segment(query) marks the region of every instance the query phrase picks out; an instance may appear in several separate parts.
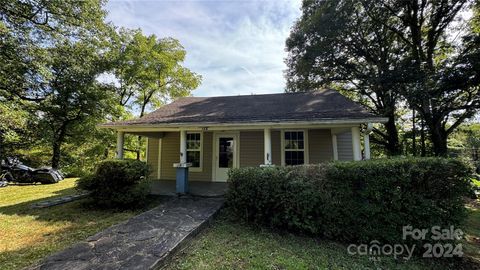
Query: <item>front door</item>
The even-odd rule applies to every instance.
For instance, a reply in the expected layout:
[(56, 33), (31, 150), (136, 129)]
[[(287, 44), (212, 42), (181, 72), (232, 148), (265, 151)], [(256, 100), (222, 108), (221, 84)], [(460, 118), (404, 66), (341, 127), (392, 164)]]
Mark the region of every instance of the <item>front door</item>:
[(217, 134), (215, 137), (215, 145), (214, 154), (215, 181), (226, 182), (228, 178), (227, 174), (229, 169), (237, 167), (237, 147), (238, 142), (236, 134)]

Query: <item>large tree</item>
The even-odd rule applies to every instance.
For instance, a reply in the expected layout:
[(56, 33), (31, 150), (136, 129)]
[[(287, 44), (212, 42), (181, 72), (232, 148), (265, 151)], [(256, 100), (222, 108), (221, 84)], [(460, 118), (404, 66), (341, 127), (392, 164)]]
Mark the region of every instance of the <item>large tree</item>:
[(329, 85), (336, 83), (357, 93), (360, 100), (375, 112), (386, 116), (391, 120), (385, 125), (386, 135), (379, 135), (386, 139), (387, 150), (392, 154), (398, 152), (398, 137), (395, 125), (395, 110), (400, 101), (400, 95), (408, 100), (408, 106), (418, 111), (428, 127), (435, 154), (440, 155), (446, 154), (446, 143), (448, 135), (466, 119), (472, 116), (479, 107), (478, 69), (478, 34), (459, 13), (463, 10), (469, 8), (470, 1), (466, 0), (453, 1), (449, 0), (436, 1), (430, 0), (381, 0), (377, 1), (355, 0), (327, 0), (315, 1), (305, 0), (302, 7), (303, 15), (294, 27), (291, 35), (287, 42), (289, 52), (287, 77), (290, 90), (309, 90), (315, 87)]
[[(100, 34), (109, 29), (108, 25), (103, 22), (106, 14), (102, 7), (106, 1), (100, 0), (93, 0), (71, 1), (51, 0), (47, 1), (39, 0), (13, 1), (0, 0), (0, 102), (6, 104), (1, 108), (6, 112), (10, 110), (15, 110), (17, 114), (2, 114), (3, 118), (7, 117), (15, 126), (2, 125), (0, 133), (0, 147), (3, 151), (1, 155), (18, 154), (18, 150), (25, 146), (25, 142), (46, 139), (50, 142), (57, 141), (58, 137), (44, 138), (59, 132), (47, 133), (39, 132), (37, 124), (47, 121), (47, 117), (51, 116), (48, 112), (56, 106), (55, 102), (59, 101), (64, 91), (58, 89), (66, 86), (59, 86), (58, 82), (62, 79), (58, 69), (60, 57), (76, 59), (83, 55), (70, 55), (73, 51), (60, 55), (60, 46), (62, 40), (72, 42), (69, 46), (78, 41), (89, 39), (89, 44), (97, 44), (105, 35)], [(53, 162), (58, 165), (58, 154)], [(59, 153), (58, 147), (52, 152)], [(73, 74), (79, 70), (68, 71)], [(89, 63), (84, 62), (84, 66), (88, 67)], [(65, 69), (69, 65), (64, 63)], [(9, 145), (16, 145), (12, 149)], [(27, 124), (24, 119), (30, 120)], [(88, 57), (83, 61), (89, 61)]]
[[(201, 81), (201, 76), (191, 71), (183, 65), (186, 55), (186, 51), (177, 39), (169, 38), (158, 38), (154, 35), (146, 36), (139, 30), (134, 30), (120, 29), (119, 33), (114, 42), (116, 49), (114, 73), (118, 81), (117, 94), (118, 103), (128, 109), (131, 114), (136, 114), (141, 117), (150, 110), (156, 108), (173, 99), (190, 95), (192, 90), (198, 87)], [(137, 159), (140, 159), (141, 137), (138, 137), (137, 142), (130, 146), (137, 154)]]
[(350, 0), (342, 1), (327, 0), (323, 1), (303, 1), (302, 15), (295, 25), (286, 43), (289, 55), (286, 61), (289, 69), (286, 74), (287, 78), (287, 90), (292, 91), (312, 91), (320, 87), (336, 87), (369, 108), (373, 112), (388, 117), (388, 121), (383, 128), (375, 129), (373, 141), (383, 146), (391, 156), (401, 152), (396, 124), (397, 110), (401, 85), (401, 79), (396, 68), (401, 58), (404, 47), (395, 42), (395, 35), (385, 28), (380, 26), (366, 15), (364, 10), (358, 5), (358, 1)]
[(62, 145), (67, 142), (80, 138), (89, 132), (108, 115), (112, 113), (115, 106), (114, 89), (98, 81), (98, 76), (109, 69), (109, 63), (102, 52), (102, 48), (89, 41), (82, 41), (72, 42), (68, 40), (64, 40), (57, 43), (54, 48), (50, 49), (51, 63), (50, 67), (52, 76), (47, 87), (54, 94), (47, 97), (37, 104), (36, 109), (40, 117), (41, 126), (51, 145), (52, 153), (51, 166), (55, 168), (59, 167), (61, 159)]
[[(473, 13), (472, 19), (468, 19), (465, 11), (472, 11), (473, 0), (446, 0), (438, 1), (416, 0), (414, 1), (392, 1), (362, 2), (367, 13), (382, 26), (387, 28), (396, 35), (398, 42), (407, 48), (406, 59), (401, 67), (409, 83), (403, 94), (407, 99), (411, 107), (418, 111), (425, 122), (428, 128), (433, 146), (433, 152), (437, 155), (447, 155), (447, 137), (466, 120), (474, 116), (480, 107), (480, 32), (474, 27), (474, 22), (478, 17), (478, 12)], [(389, 14), (389, 20), (383, 20), (379, 18), (378, 13)]]
[(158, 38), (154, 35), (146, 36), (139, 30), (132, 30), (120, 29), (117, 41), (117, 53), (114, 71), (119, 83), (118, 92), (119, 104), (129, 107), (134, 111), (138, 112), (139, 116), (143, 116), (149, 107), (158, 107), (167, 100), (190, 95), (192, 90), (198, 87), (201, 81), (201, 76), (191, 71), (183, 65), (186, 55), (186, 51), (177, 39), (169, 38)]
[(52, 0), (47, 1), (39, 0), (14, 1), (0, 0), (0, 95), (10, 100), (19, 99), (31, 101), (40, 101), (53, 93), (49, 91), (48, 82), (51, 74), (48, 68), (48, 55), (47, 51), (55, 42), (59, 38), (67, 38), (74, 39), (87, 35), (97, 34), (105, 30), (106, 26), (103, 20), (106, 14), (102, 8), (105, 2), (104, 0), (90, 0), (74, 1)]

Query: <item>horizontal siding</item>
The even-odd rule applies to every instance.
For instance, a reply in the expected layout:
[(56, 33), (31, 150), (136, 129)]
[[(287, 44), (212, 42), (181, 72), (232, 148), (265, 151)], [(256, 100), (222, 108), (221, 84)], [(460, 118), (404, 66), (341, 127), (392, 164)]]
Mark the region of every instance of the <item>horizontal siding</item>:
[(309, 163), (312, 164), (319, 163), (325, 161), (333, 160), (333, 151), (332, 138), (330, 129), (310, 129), (308, 132), (308, 140), (309, 146), (308, 150), (309, 154)]
[(283, 165), (281, 163), (281, 132), (279, 131), (273, 131), (271, 132), (272, 152), (272, 164), (275, 165), (279, 166)]
[(212, 179), (212, 166), (213, 136), (212, 132), (204, 132), (203, 135), (203, 161), (202, 172), (190, 172), (189, 175), (190, 179), (198, 181), (211, 181)]
[(180, 148), (179, 150), (180, 144), (180, 136), (179, 132), (166, 132), (162, 140), (161, 163), (161, 173), (160, 178), (163, 180), (175, 180), (176, 176), (175, 167), (174, 169), (173, 164), (179, 162)]
[(148, 147), (147, 154), (147, 163), (149, 166), (151, 171), (150, 172), (149, 179), (154, 179), (158, 178), (159, 152), (159, 139), (155, 138), (148, 138), (148, 142), (147, 149)]
[(240, 160), (240, 167), (257, 167), (264, 163), (263, 155), (264, 155), (264, 131), (241, 131), (240, 134), (240, 154), (239, 152)]
[[(175, 180), (176, 176), (176, 170), (173, 166), (174, 163), (178, 163), (180, 158), (180, 132), (166, 132), (164, 137), (162, 139), (161, 176), (161, 180)], [(212, 177), (212, 132), (204, 132), (202, 140), (203, 140), (203, 147), (202, 151), (203, 157), (202, 172), (189, 172), (189, 180), (196, 181), (211, 181)]]
[(337, 143), (338, 159), (341, 160), (353, 160), (353, 154), (352, 137), (351, 132), (347, 132), (343, 133), (337, 134)]

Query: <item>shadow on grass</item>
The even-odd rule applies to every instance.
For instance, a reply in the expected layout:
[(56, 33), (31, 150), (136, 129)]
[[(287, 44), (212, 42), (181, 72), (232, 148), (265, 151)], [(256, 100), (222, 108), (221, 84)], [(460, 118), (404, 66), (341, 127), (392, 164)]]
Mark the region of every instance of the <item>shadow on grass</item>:
[(20, 214), (17, 212), (23, 212), (21, 211), (29, 210), (30, 205), (40, 202), (45, 201), (64, 196), (71, 195), (76, 193), (76, 188), (74, 187), (70, 187), (72, 188), (66, 188), (64, 189), (51, 192), (53, 195), (48, 197), (44, 197), (37, 199), (27, 201), (16, 204), (4, 206), (0, 207), (0, 213), (8, 215), (13, 214)]
[(129, 213), (140, 213), (156, 206), (167, 199), (162, 196), (149, 196), (146, 205), (138, 209), (127, 210), (107, 209), (103, 209), (97, 208), (87, 203), (89, 198), (86, 198), (54, 206), (43, 208), (31, 208), (32, 205), (43, 201), (47, 201), (56, 198), (69, 195), (76, 193), (76, 187), (72, 187), (52, 192), (53, 196), (22, 202), (17, 204), (4, 206), (0, 207), (0, 214), (12, 216), (12, 215), (25, 216), (35, 216), (36, 220), (46, 221), (50, 222), (65, 221), (77, 222), (83, 218), (90, 217), (94, 220), (97, 218), (114, 213), (120, 213), (124, 212)]
[[(24, 230), (19, 234), (38, 238), (38, 240), (31, 242), (18, 242), (16, 246), (9, 249), (3, 249), (0, 246), (0, 269), (21, 269), (25, 267), (36, 263), (46, 256), (64, 249), (97, 233), (113, 225), (123, 222), (136, 215), (155, 207), (165, 201), (164, 197), (151, 196), (145, 208), (137, 209), (138, 210), (119, 211), (105, 210), (86, 207), (83, 200), (75, 201), (60, 205), (39, 209), (29, 209), (30, 204), (44, 199), (25, 202), (10, 206), (0, 207), (0, 214), (9, 215), (6, 219), (10, 219), (12, 226), (9, 230), (10, 234), (3, 237), (18, 238), (15, 226), (19, 222), (21, 226), (18, 230)], [(35, 224), (35, 229), (27, 228), (25, 224), (32, 222), (27, 216), (33, 216), (36, 222), (41, 220), (42, 224)], [(68, 193), (68, 189), (55, 193), (59, 195)], [(47, 230), (51, 225), (54, 231)]]

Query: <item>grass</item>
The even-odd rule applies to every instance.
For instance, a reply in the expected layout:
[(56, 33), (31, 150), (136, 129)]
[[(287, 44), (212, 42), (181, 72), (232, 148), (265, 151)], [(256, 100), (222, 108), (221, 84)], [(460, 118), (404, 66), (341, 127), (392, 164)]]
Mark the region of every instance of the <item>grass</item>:
[[(26, 185), (18, 186), (12, 185), (0, 189), (0, 268), (5, 270), (20, 269), (33, 264), (48, 255), (65, 248), (112, 225), (125, 220), (143, 211), (144, 210), (133, 211), (115, 212), (104, 210), (89, 209), (82, 206), (82, 201), (78, 201), (43, 209), (29, 209), (31, 204), (52, 197), (63, 196), (75, 193), (75, 179), (70, 178), (53, 185)], [(159, 202), (154, 199), (148, 207), (151, 207)]]
[(407, 261), (384, 257), (379, 261), (372, 261), (366, 256), (352, 256), (347, 253), (347, 246), (336, 242), (295, 235), (282, 232), (277, 232), (232, 221), (228, 218), (228, 213), (225, 209), (214, 222), (211, 227), (204, 231), (183, 250), (177, 253), (171, 261), (166, 265), (165, 269), (311, 269), (480, 269), (480, 242), (472, 242), (472, 239), (480, 237), (480, 213), (478, 208), (471, 212), (467, 227), (468, 238), (464, 243), (466, 254), (469, 258), (449, 260), (437, 259), (422, 259), (418, 258)]
[[(409, 261), (395, 260), (385, 257), (378, 261), (372, 261), (366, 256), (351, 256), (347, 253), (345, 245), (331, 241), (273, 231), (236, 222), (229, 219), (228, 212), (224, 210), (213, 223), (211, 227), (201, 233), (183, 250), (177, 253), (165, 268), (170, 269), (463, 269), (480, 268), (480, 203), (476, 201), (469, 204), (470, 215), (466, 227), (467, 239), (463, 242), (465, 254), (469, 259), (469, 263), (464, 260), (447, 261), (414, 259)], [(36, 262), (49, 254), (63, 249), (97, 232), (137, 214), (143, 210), (134, 211), (116, 212), (83, 208), (80, 201), (42, 209), (29, 209), (30, 204), (52, 197), (75, 193), (74, 184), (76, 179), (67, 179), (57, 184), (51, 185), (10, 186), (0, 189), (0, 269), (20, 269)], [(149, 207), (156, 204), (159, 200), (154, 200)]]
[(469, 217), (466, 224), (465, 228), (466, 238), (463, 244), (464, 246), (464, 251), (468, 257), (472, 258), (475, 261), (480, 265), (480, 200), (471, 202), (467, 207), (469, 211)]

